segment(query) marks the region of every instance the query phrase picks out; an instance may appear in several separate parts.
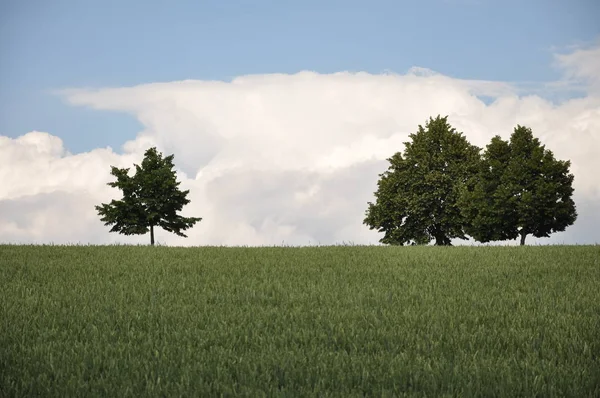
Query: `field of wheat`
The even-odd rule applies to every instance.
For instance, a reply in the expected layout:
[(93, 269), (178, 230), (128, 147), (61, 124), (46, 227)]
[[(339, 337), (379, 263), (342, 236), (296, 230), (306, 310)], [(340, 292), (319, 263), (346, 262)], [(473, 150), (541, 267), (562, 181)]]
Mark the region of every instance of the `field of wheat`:
[(125, 246), (22, 246), (0, 245), (0, 397), (53, 397), (85, 396), (137, 397), (146, 396), (498, 396), (600, 396), (600, 246), (494, 247), (383, 247), (369, 246), (229, 248), (220, 247), (188, 248)]

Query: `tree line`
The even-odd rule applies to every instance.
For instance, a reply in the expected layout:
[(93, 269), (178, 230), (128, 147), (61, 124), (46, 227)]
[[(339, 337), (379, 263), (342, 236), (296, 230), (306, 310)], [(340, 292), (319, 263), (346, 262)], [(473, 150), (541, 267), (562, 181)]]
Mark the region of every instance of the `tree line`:
[[(424, 127), (419, 124), (417, 133), (410, 134), (403, 152), (398, 152), (388, 159), (389, 167), (380, 177), (374, 203), (369, 202), (363, 224), (384, 234), (379, 243), (394, 245), (422, 245), (434, 241), (435, 245), (451, 245), (452, 239), (466, 239), (470, 237), (480, 242), (512, 240), (519, 238), (522, 246), (527, 236), (546, 237), (555, 232), (562, 231), (575, 222), (577, 215), (572, 196), (573, 175), (569, 173), (570, 162), (555, 159), (552, 151), (546, 149), (527, 127), (518, 125), (507, 142), (495, 135), (484, 150), (473, 145), (449, 124), (447, 118), (439, 116), (430, 118)], [(154, 146), (146, 151), (141, 165), (135, 164), (135, 173), (130, 177), (128, 168), (111, 167), (111, 174), (117, 179), (107, 185), (121, 189), (124, 197), (95, 207), (105, 225), (113, 226), (110, 231), (128, 235), (150, 233), (150, 242), (154, 246), (154, 228), (158, 227), (186, 238), (184, 232), (203, 219), (196, 217), (183, 217), (177, 214), (190, 201), (187, 197), (189, 190), (181, 191), (174, 171), (173, 154), (163, 158)]]
[(390, 164), (388, 170), (380, 175), (374, 203), (369, 202), (364, 224), (384, 234), (381, 243), (394, 245), (425, 244), (434, 241), (436, 245), (451, 245), (451, 240), (472, 238), (479, 242), (501, 241), (519, 239), (522, 246), (527, 236), (547, 237), (552, 233), (564, 230), (575, 222), (577, 214), (572, 196), (574, 176), (569, 173), (570, 161), (555, 160), (553, 152), (545, 148), (528, 127), (517, 125), (507, 142), (496, 134), (484, 150), (473, 145), (450, 125), (446, 117), (429, 118), (425, 126), (419, 125), (418, 131), (410, 136), (403, 153), (398, 152), (388, 159)]

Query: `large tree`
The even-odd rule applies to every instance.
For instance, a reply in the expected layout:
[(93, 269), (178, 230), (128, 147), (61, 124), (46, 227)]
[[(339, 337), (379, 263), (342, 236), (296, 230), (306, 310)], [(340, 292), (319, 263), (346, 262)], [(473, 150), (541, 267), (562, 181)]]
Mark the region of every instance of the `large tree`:
[(472, 221), (466, 232), (480, 242), (499, 240), (509, 240), (520, 238), (520, 244), (524, 246), (526, 236), (547, 237), (554, 232), (563, 231), (575, 222), (577, 215), (573, 199), (573, 175), (569, 173), (570, 161), (555, 160), (553, 152), (545, 148), (533, 134), (530, 128), (518, 125), (511, 136), (509, 142), (502, 140), (499, 136), (495, 136), (486, 148), (479, 170), (465, 186), (460, 202), (465, 216)]
[(463, 214), (469, 221), (465, 231), (477, 241), (484, 242), (513, 239), (510, 226), (516, 223), (506, 211), (511, 195), (501, 183), (503, 177), (510, 158), (510, 148), (508, 142), (504, 141), (498, 135), (488, 144), (476, 171), (462, 187), (462, 192), (458, 202)]
[(182, 237), (188, 237), (182, 232), (203, 219), (192, 217), (182, 217), (176, 213), (191, 201), (186, 198), (190, 190), (180, 191), (173, 164), (174, 154), (163, 158), (161, 153), (153, 147), (146, 151), (141, 165), (134, 164), (136, 170), (134, 176), (129, 176), (129, 168), (118, 168), (111, 165), (111, 174), (116, 177), (116, 181), (107, 183), (109, 186), (118, 188), (123, 191), (123, 198), (119, 200), (113, 200), (108, 204), (104, 203), (95, 207), (105, 225), (113, 225), (110, 232), (116, 232), (127, 235), (150, 233), (151, 245), (154, 245), (154, 227), (158, 227)]
[(434, 119), (430, 118), (425, 127), (418, 125), (418, 132), (408, 135), (412, 142), (405, 142), (404, 154), (398, 152), (388, 159), (390, 165), (387, 171), (380, 175), (375, 203), (369, 202), (364, 223), (370, 227), (384, 233), (381, 243), (394, 245), (415, 244), (426, 244), (434, 240), (436, 245), (450, 245), (453, 238), (467, 239), (464, 228), (467, 222), (457, 203), (461, 186), (476, 170), (479, 159), (479, 148), (470, 144), (464, 136), (448, 124), (447, 117), (438, 116)]

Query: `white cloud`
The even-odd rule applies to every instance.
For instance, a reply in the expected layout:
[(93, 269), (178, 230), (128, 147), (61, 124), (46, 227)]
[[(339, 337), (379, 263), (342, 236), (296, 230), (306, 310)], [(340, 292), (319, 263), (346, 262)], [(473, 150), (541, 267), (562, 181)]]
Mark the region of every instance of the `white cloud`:
[(600, 94), (600, 43), (593, 46), (583, 46), (575, 47), (571, 52), (563, 54), (555, 54), (555, 59), (557, 66), (565, 71), (565, 76), (568, 82), (572, 84), (584, 84), (596, 94)]
[[(34, 131), (16, 139), (0, 138), (0, 241), (21, 242), (144, 243), (149, 237), (128, 237), (112, 234), (99, 221), (93, 206), (119, 196), (120, 192), (105, 185), (111, 179), (109, 166), (128, 167), (140, 161), (144, 150), (153, 144), (166, 154), (174, 153), (183, 189), (190, 189), (190, 202), (182, 214), (204, 217), (183, 239), (159, 230), (158, 241), (178, 245), (248, 245), (293, 244), (376, 243), (380, 236), (362, 224), (367, 201), (371, 201), (379, 174), (387, 168), (386, 158), (403, 149), (402, 142), (432, 115), (449, 115), (449, 121), (473, 143), (483, 148), (496, 133), (508, 138), (516, 124), (527, 125), (561, 159), (571, 159), (580, 218), (574, 226), (541, 242), (589, 243), (600, 242), (600, 233), (588, 221), (600, 213), (600, 192), (596, 175), (600, 162), (597, 152), (600, 147), (600, 100), (595, 91), (600, 69), (593, 69), (599, 53), (593, 48), (558, 57), (570, 80), (585, 80), (589, 91), (586, 97), (555, 104), (536, 96), (519, 96), (521, 89), (507, 83), (457, 80), (423, 68), (413, 68), (406, 75), (354, 73), (319, 74), (305, 71), (294, 75), (275, 74), (238, 77), (231, 82), (187, 81), (95, 90), (81, 89), (63, 92), (70, 103), (99, 109), (129, 112), (145, 126), (136, 139), (124, 144), (122, 155), (109, 148), (73, 155), (66, 152), (59, 137)], [(486, 106), (477, 96), (495, 96), (496, 101)]]

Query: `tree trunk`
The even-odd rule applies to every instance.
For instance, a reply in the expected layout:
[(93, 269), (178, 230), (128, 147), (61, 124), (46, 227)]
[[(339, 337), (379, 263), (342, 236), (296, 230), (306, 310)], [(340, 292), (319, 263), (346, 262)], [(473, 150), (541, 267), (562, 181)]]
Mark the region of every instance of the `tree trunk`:
[(439, 224), (435, 224), (432, 229), (432, 235), (434, 236), (435, 240), (435, 245), (438, 246), (445, 246), (450, 245), (450, 240), (445, 234)]
[(521, 231), (521, 235), (520, 244), (521, 246), (525, 245), (525, 240), (527, 235), (528, 234), (523, 231)]
[(150, 231), (151, 245), (153, 246), (155, 242), (154, 241), (154, 234), (153, 225), (150, 226)]
[(439, 235), (435, 237), (436, 241), (435, 245), (438, 246), (452, 246), (451, 241), (449, 238), (442, 234)]

